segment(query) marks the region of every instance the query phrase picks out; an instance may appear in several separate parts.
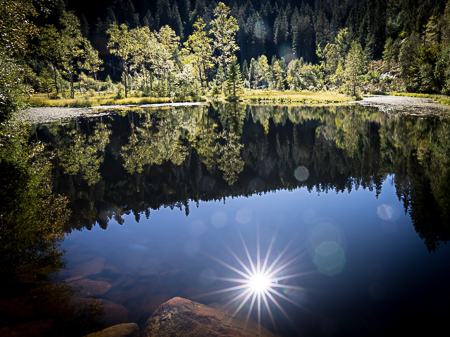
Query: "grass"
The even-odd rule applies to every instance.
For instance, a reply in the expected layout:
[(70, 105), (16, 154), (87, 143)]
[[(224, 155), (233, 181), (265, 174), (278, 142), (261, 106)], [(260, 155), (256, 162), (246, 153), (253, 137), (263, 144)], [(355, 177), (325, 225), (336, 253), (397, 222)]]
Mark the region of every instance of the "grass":
[(287, 104), (292, 103), (315, 104), (327, 104), (348, 102), (350, 100), (348, 96), (330, 91), (320, 91), (316, 92), (308, 91), (287, 91), (265, 90), (245, 90), (244, 100), (251, 103), (282, 103)]
[(189, 96), (182, 100), (177, 100), (177, 98), (172, 99), (169, 97), (133, 97), (120, 99), (116, 99), (113, 95), (99, 95), (95, 94), (94, 96), (90, 97), (80, 95), (73, 99), (49, 99), (46, 94), (35, 94), (30, 98), (29, 103), (31, 107), (89, 107), (105, 105), (119, 105), (142, 104), (173, 103), (171, 102), (191, 102), (194, 100)]
[[(114, 94), (109, 94), (101, 93), (100, 95), (88, 96), (79, 94), (73, 99), (49, 99), (46, 94), (35, 94), (30, 98), (29, 103), (32, 107), (90, 107), (106, 105), (132, 105), (165, 103), (178, 102), (191, 102), (195, 100), (188, 96), (181, 100), (176, 98), (172, 99), (168, 97), (134, 97), (119, 99), (114, 98)], [(320, 91), (316, 92), (308, 91), (287, 91), (265, 90), (245, 90), (245, 95), (239, 100), (248, 103), (290, 104), (292, 103), (303, 104), (332, 104), (348, 102), (350, 100), (348, 96), (330, 91)], [(206, 100), (203, 96), (200, 100)]]
[(429, 98), (442, 104), (449, 105), (450, 105), (450, 97), (445, 95), (431, 94), (408, 93), (407, 93), (391, 93), (391, 95), (397, 96), (414, 97), (425, 98)]

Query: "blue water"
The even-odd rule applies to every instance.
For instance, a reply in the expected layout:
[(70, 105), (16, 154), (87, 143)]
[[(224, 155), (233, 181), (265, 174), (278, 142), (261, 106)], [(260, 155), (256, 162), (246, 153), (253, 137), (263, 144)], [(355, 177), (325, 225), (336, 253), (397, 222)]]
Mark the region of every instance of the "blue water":
[[(240, 284), (219, 278), (245, 278), (222, 264), (218, 260), (240, 270), (244, 270), (229, 249), (246, 265), (250, 266), (240, 234), (249, 250), (253, 263), (257, 263), (257, 241), (260, 245), (260, 256), (263, 261), (271, 241), (275, 239), (269, 259), (269, 265), (290, 245), (278, 262), (278, 267), (295, 258), (280, 274), (284, 276), (300, 274), (281, 282), (298, 288), (294, 289), (272, 288), (296, 304), (278, 296), (273, 295), (288, 317), (266, 296), (275, 322), (274, 326), (265, 305), (261, 305), (261, 324), (269, 329), (282, 335), (310, 334), (331, 336), (340, 335), (387, 335), (414, 327), (433, 331), (436, 327), (428, 326), (428, 321), (442, 322), (444, 317), (448, 317), (449, 247), (443, 244), (436, 253), (429, 253), (422, 240), (415, 231), (409, 216), (405, 214), (391, 182), (396, 177), (391, 175), (383, 182), (381, 194), (376, 199), (375, 192), (360, 188), (349, 193), (324, 192), (310, 192), (304, 187), (292, 191), (280, 190), (265, 194), (231, 198), (219, 201), (189, 203), (190, 213), (188, 217), (178, 209), (163, 208), (152, 211), (148, 220), (143, 215), (138, 224), (133, 214), (125, 215), (123, 225), (111, 219), (107, 231), (97, 227), (68, 235), (64, 243), (67, 253), (69, 268), (76, 265), (70, 257), (86, 253), (105, 258), (105, 265), (111, 265), (118, 271), (108, 276), (111, 283), (124, 275), (136, 281), (127, 287), (118, 285), (99, 298), (111, 298), (108, 294), (122, 292), (123, 296), (113, 295), (115, 301), (132, 310), (130, 319), (141, 321), (147, 318), (139, 316), (139, 310), (155, 296), (163, 294), (168, 299), (174, 296), (186, 297), (203, 303), (227, 303), (237, 292), (203, 295)], [(137, 282), (146, 285), (147, 278), (149, 286), (138, 296), (130, 299), (127, 295)], [(148, 275), (160, 275), (164, 284), (152, 288), (155, 279)], [(251, 297), (238, 313), (248, 314)], [(242, 302), (244, 297), (228, 305), (234, 311)], [(256, 321), (258, 308), (256, 304), (252, 310), (251, 318)], [(100, 279), (104, 273), (89, 276)]]

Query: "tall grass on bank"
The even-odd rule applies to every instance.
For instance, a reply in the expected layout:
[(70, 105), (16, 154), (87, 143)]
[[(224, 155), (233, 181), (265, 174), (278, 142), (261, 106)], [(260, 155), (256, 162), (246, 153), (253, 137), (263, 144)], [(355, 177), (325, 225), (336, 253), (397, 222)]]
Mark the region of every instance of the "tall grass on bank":
[(167, 103), (178, 102), (191, 102), (194, 100), (190, 97), (186, 97), (182, 99), (166, 97), (135, 97), (119, 99), (116, 99), (112, 97), (103, 97), (99, 96), (89, 97), (88, 98), (84, 97), (72, 99), (50, 99), (45, 95), (37, 94), (30, 98), (29, 103), (31, 107), (81, 107), (79, 108), (106, 105), (131, 105)]
[(245, 90), (244, 100), (251, 103), (278, 103), (287, 104), (291, 103), (312, 104), (324, 104), (343, 103), (350, 101), (349, 97), (335, 92), (327, 91), (311, 92), (313, 91), (287, 91), (265, 90)]

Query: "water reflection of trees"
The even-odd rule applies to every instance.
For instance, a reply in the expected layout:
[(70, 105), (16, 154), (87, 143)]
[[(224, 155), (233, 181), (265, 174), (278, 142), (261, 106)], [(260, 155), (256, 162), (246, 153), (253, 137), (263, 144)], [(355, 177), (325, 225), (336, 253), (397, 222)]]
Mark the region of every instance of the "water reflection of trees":
[[(138, 221), (142, 212), (148, 217), (151, 210), (166, 207), (185, 209), (188, 215), (188, 201), (210, 200), (286, 188), (290, 190), (305, 185), (308, 190), (345, 192), (362, 187), (374, 191), (377, 197), (381, 192), (381, 187), (388, 174), (395, 174), (394, 182), (398, 196), (411, 216), (416, 229), (431, 251), (436, 249), (439, 241), (447, 241), (449, 237), (449, 201), (446, 193), (449, 182), (448, 163), (450, 123), (446, 120), (406, 118), (399, 118), (380, 113), (376, 110), (358, 106), (341, 107), (249, 106), (231, 104), (135, 113), (105, 121), (104, 129), (113, 131), (98, 138), (111, 142), (105, 147), (91, 145), (95, 148), (90, 163), (102, 158), (97, 168), (100, 179), (90, 187), (89, 175), (67, 175), (63, 163), (67, 155), (58, 151), (61, 165), (56, 165), (57, 190), (68, 196), (75, 214), (71, 220), (72, 228), (90, 227), (98, 222), (104, 229), (112, 217), (123, 223), (121, 216), (132, 212)], [(69, 124), (56, 135), (45, 128), (39, 132), (57, 149), (56, 139), (66, 137), (95, 140), (100, 126), (92, 119), (89, 130), (84, 122), (81, 134), (71, 131), (75, 126)], [(310, 175), (306, 181), (298, 181), (292, 172), (300, 165), (308, 168)], [(73, 144), (75, 140), (58, 140), (63, 144)]]
[(2, 333), (8, 335), (65, 335), (70, 336), (83, 335), (101, 328), (102, 324), (99, 319), (102, 312), (98, 305), (75, 305), (71, 302), (73, 290), (57, 277), (59, 272), (65, 265), (64, 252), (59, 248), (64, 236), (63, 229), (69, 214), (66, 198), (53, 194), (51, 180), (51, 164), (42, 144), (28, 144), (26, 125), (2, 124), (0, 132), (0, 200), (0, 278), (2, 286), (0, 290), (0, 326), (9, 328), (2, 329)]

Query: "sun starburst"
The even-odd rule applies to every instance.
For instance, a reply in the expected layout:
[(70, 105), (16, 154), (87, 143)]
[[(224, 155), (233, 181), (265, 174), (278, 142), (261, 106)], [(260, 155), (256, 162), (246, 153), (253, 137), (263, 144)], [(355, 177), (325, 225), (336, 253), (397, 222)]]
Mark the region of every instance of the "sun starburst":
[(257, 242), (255, 258), (253, 258), (241, 233), (238, 229), (240, 239), (241, 239), (245, 253), (246, 259), (242, 259), (226, 245), (225, 246), (236, 261), (239, 267), (234, 266), (221, 260), (214, 256), (208, 255), (212, 259), (224, 266), (238, 275), (238, 277), (231, 278), (225, 277), (217, 277), (215, 279), (234, 283), (235, 285), (205, 294), (200, 297), (209, 296), (224, 293), (230, 293), (231, 299), (223, 306), (226, 308), (233, 304), (237, 306), (232, 315), (234, 317), (239, 313), (246, 304), (250, 302), (246, 317), (246, 326), (253, 310), (257, 311), (259, 327), (261, 324), (261, 318), (262, 308), (265, 307), (275, 329), (277, 329), (274, 317), (272, 310), (274, 306), (283, 313), (288, 320), (292, 322), (290, 318), (280, 303), (280, 299), (302, 308), (302, 306), (284, 294), (285, 290), (306, 290), (302, 287), (294, 285), (284, 284), (287, 280), (300, 277), (308, 273), (288, 273), (293, 265), (301, 258), (303, 254), (295, 254), (286, 259), (287, 253), (295, 239), (295, 236), (274, 259), (270, 263), (270, 258), (276, 239), (276, 235), (273, 235), (264, 259), (261, 259), (259, 232), (257, 229)]

